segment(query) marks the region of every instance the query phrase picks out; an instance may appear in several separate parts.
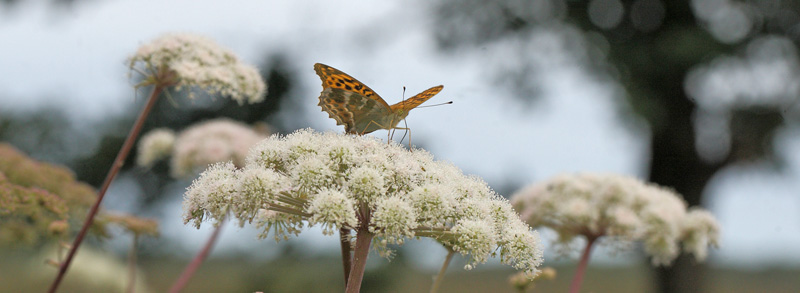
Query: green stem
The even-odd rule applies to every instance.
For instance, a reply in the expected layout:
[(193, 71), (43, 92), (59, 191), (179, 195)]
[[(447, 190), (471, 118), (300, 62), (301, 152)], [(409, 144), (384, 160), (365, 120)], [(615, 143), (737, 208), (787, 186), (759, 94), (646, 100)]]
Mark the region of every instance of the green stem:
[(99, 207), (111, 183), (114, 179), (123, 165), (139, 134), (147, 117), (156, 103), (157, 99), (164, 88), (162, 85), (155, 85), (144, 108), (140, 113), (132, 128), (118, 153), (98, 193), (97, 199), (91, 208), (83, 225), (72, 245), (65, 261), (61, 264), (57, 275), (48, 291), (50, 293), (56, 292), (78, 250), (90, 227), (93, 223), (95, 217), (99, 210)]
[(420, 226), (412, 230), (414, 231), (421, 232), (448, 232), (452, 229), (451, 228), (445, 227), (434, 227)]
[(438, 290), (442, 282), (443, 278), (452, 258), (454, 255), (455, 251), (448, 247), (447, 246), (448, 253), (444, 262), (432, 285), (430, 292), (434, 293), (438, 292)]
[(288, 214), (297, 215), (304, 217), (309, 217), (312, 215), (311, 214), (303, 212), (299, 210), (288, 207), (274, 205), (270, 205), (267, 209), (269, 210), (286, 213)]
[(277, 200), (284, 203), (290, 204), (296, 206), (301, 207), (305, 205), (306, 201), (292, 197), (290, 195), (283, 193), (280, 194), (280, 195), (276, 197)]
[(441, 239), (444, 237), (453, 237), (457, 235), (458, 234), (448, 231), (420, 231), (414, 230), (414, 234), (415, 236), (424, 237), (429, 237), (437, 239)]

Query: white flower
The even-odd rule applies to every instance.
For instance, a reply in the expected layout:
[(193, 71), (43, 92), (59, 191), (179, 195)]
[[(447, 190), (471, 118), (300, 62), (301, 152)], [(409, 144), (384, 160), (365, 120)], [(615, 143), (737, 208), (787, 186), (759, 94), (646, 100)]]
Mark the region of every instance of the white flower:
[(141, 46), (134, 55), (129, 58), (129, 67), (133, 70), (137, 70), (136, 66), (140, 63), (144, 65), (143, 73), (148, 75), (142, 85), (157, 84), (174, 86), (178, 89), (185, 87), (199, 87), (211, 93), (217, 93), (231, 98), (242, 104), (246, 101), (250, 103), (254, 103), (263, 100), (266, 90), (266, 86), (255, 67), (241, 63), (232, 52), (219, 46), (213, 41), (204, 37), (187, 34), (167, 34)]
[(447, 225), (449, 220), (454, 218), (453, 212), (457, 203), (454, 194), (451, 189), (439, 184), (429, 184), (415, 188), (407, 195), (418, 215), (418, 220), (422, 226), (427, 226), (434, 227)]
[(246, 168), (241, 171), (236, 189), (236, 193), (233, 196), (234, 210), (241, 222), (240, 223), (250, 222), (260, 210), (270, 207), (266, 204), (279, 196), (280, 191), (288, 190), (290, 183), (288, 178), (270, 169), (256, 168)]
[(569, 199), (566, 199), (564, 203), (556, 206), (560, 208), (556, 215), (567, 225), (574, 227), (578, 226), (582, 227), (586, 227), (593, 231), (597, 229), (595, 226), (599, 218), (597, 209), (585, 198), (573, 198)]
[(313, 215), (309, 220), (310, 224), (318, 223), (322, 223), (323, 229), (323, 234), (328, 235), (332, 235), (334, 231), (332, 223), (335, 223), (341, 226), (355, 227), (357, 223), (356, 215), (353, 200), (347, 197), (341, 192), (334, 190), (323, 190), (316, 195), (310, 202), (308, 206), (307, 211)]
[(653, 186), (649, 193), (644, 193), (650, 197), (650, 201), (641, 212), (641, 217), (644, 224), (644, 236), (645, 251), (652, 256), (652, 263), (655, 265), (668, 265), (679, 254), (680, 250), (679, 244), (681, 233), (681, 223), (686, 214), (686, 204), (678, 195), (671, 191), (659, 188)]
[(334, 184), (334, 180), (336, 173), (327, 165), (322, 156), (311, 155), (298, 158), (296, 165), (291, 166), (291, 170), (288, 170), (288, 174), (294, 183), (295, 181), (298, 189), (307, 192), (316, 192), (330, 187)]
[(637, 229), (643, 225), (639, 216), (630, 207), (621, 205), (609, 208), (606, 212), (604, 216), (611, 224), (608, 228), (611, 235), (616, 235), (620, 237), (625, 237), (626, 235), (630, 238), (639, 237), (636, 233), (641, 232)]
[(220, 221), (226, 218), (228, 212), (239, 183), (238, 172), (235, 166), (230, 162), (213, 164), (197, 178), (187, 190), (184, 196), (184, 201), (185, 223), (192, 221), (197, 228), (207, 216)]
[(445, 243), (450, 244), (454, 251), (464, 254), (470, 254), (471, 260), (464, 268), (470, 270), (477, 264), (486, 262), (488, 255), (497, 247), (498, 237), (495, 231), (493, 223), (484, 219), (468, 219), (460, 221), (453, 227), (452, 232), (457, 235), (454, 241)]
[(374, 202), (376, 197), (383, 195), (386, 191), (384, 180), (384, 178), (378, 170), (364, 166), (355, 168), (347, 177), (347, 188), (355, 197), (357, 199), (362, 202)]
[(141, 138), (138, 145), (137, 165), (146, 167), (150, 167), (157, 161), (167, 157), (171, 154), (174, 144), (176, 138), (174, 132), (168, 129), (162, 128), (158, 128), (150, 131)]
[[(309, 226), (322, 225), (324, 234), (331, 234), (338, 228), (362, 229), (360, 233), (369, 233), (374, 236), (373, 247), (384, 256), (392, 254), (387, 245), (400, 244), (411, 238), (430, 237), (471, 258), (470, 267), (483, 262), (500, 250), (504, 262), (533, 274), (542, 259), (542, 248), (538, 235), (520, 220), (508, 202), (493, 191), (479, 178), (465, 175), (452, 164), (434, 161), (432, 155), (420, 149), (410, 151), (395, 143), (383, 142), (376, 138), (301, 130), (283, 137), (275, 135), (257, 144), (250, 150), (243, 171), (230, 172), (238, 183), (234, 190), (205, 187), (217, 185), (206, 181), (221, 177), (227, 184), (228, 176), (213, 175), (220, 172), (218, 167), (209, 168), (186, 192), (186, 205), (199, 212), (187, 213), (186, 221), (201, 221), (205, 214), (219, 220), (225, 213), (208, 210), (210, 198), (235, 198), (225, 206), (219, 204), (214, 207), (229, 211), (242, 222), (254, 221), (257, 226), (263, 228), (262, 239), (271, 234), (277, 241), (299, 233), (307, 222)], [(217, 191), (227, 190), (228, 194)]]
[(707, 254), (707, 246), (716, 244), (719, 228), (711, 213), (697, 211), (687, 215), (686, 204), (680, 196), (673, 191), (651, 184), (647, 184), (631, 177), (608, 174), (577, 174), (557, 176), (547, 181), (523, 188), (512, 196), (511, 202), (520, 213), (523, 220), (534, 227), (549, 227), (559, 234), (559, 243), (565, 247), (579, 236), (590, 238), (604, 237), (602, 243), (626, 247), (625, 243), (631, 241), (641, 241), (644, 245), (645, 251), (652, 257), (653, 265), (667, 265), (679, 254), (682, 241), (685, 251), (693, 252), (699, 261)]
[(231, 160), (236, 167), (244, 167), (248, 149), (266, 137), (246, 125), (232, 120), (223, 118), (206, 121), (192, 126), (188, 128), (179, 134), (174, 144), (174, 152), (171, 162), (171, 174), (175, 177), (189, 177), (206, 168), (209, 164)]
[(544, 247), (542, 246), (539, 234), (535, 230), (531, 233), (529, 228), (525, 223), (513, 222), (503, 230), (505, 230), (500, 241), (504, 243), (502, 247), (501, 254), (502, 261), (507, 264), (514, 266), (515, 269), (531, 272), (542, 263)]
[(691, 209), (682, 221), (683, 239), (683, 248), (688, 252), (694, 254), (697, 259), (703, 260), (707, 257), (708, 251), (708, 246), (717, 247), (719, 239), (719, 224), (710, 212), (699, 209)]
[(372, 215), (370, 230), (374, 233), (380, 234), (390, 243), (402, 244), (404, 238), (409, 238), (414, 236), (412, 230), (417, 228), (418, 224), (416, 221), (417, 216), (413, 207), (399, 196), (394, 196), (386, 198), (382, 197), (377, 200), (374, 211)]

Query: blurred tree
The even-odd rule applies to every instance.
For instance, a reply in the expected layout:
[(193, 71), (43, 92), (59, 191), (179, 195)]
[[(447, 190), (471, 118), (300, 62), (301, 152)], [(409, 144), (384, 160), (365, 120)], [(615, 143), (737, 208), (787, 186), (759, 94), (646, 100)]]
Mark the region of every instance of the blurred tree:
[[(675, 188), (692, 206), (701, 204), (704, 189), (713, 176), (724, 167), (736, 163), (759, 161), (780, 162), (773, 149), (775, 132), (797, 116), (798, 88), (790, 86), (798, 78), (797, 45), (800, 40), (800, 3), (793, 1), (611, 0), (573, 1), (550, 0), (460, 1), (443, 0), (435, 7), (437, 23), (436, 34), (441, 50), (469, 47), (485, 48), (500, 43), (530, 49), (528, 40), (545, 30), (573, 40), (559, 41), (583, 46), (561, 46), (567, 55), (581, 63), (600, 78), (623, 86), (629, 105), (636, 112), (625, 115), (633, 123), (632, 115), (644, 118), (651, 133), (649, 171), (650, 181)], [(502, 80), (510, 76), (519, 81), (511, 84), (519, 89), (521, 99), (532, 99), (525, 89), (536, 84), (537, 71), (547, 71), (547, 66), (562, 66), (566, 63), (544, 63), (531, 57), (533, 50), (517, 50), (518, 55), (505, 55), (510, 61), (487, 66)], [(702, 290), (703, 269), (691, 263), (689, 258), (682, 256), (671, 267), (658, 269), (659, 292), (697, 292)], [(548, 47), (558, 39), (551, 39), (538, 45)], [(582, 33), (574, 34), (577, 27)]]
[(85, 141), (91, 136), (84, 131), (80, 131), (80, 126), (73, 122), (59, 109), (51, 107), (47, 107), (34, 110), (15, 111), (11, 109), (0, 110), (0, 141), (10, 142), (18, 148), (29, 154), (34, 158), (39, 160), (61, 164), (69, 163), (67, 158), (89, 154)]

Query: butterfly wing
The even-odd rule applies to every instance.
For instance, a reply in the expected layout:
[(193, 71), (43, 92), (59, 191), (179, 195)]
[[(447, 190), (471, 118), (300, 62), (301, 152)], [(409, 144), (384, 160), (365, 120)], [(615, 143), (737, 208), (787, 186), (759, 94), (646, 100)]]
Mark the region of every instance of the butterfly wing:
[(390, 106), (393, 113), (397, 113), (399, 109), (402, 110), (406, 113), (410, 110), (418, 106), (431, 98), (437, 94), (443, 89), (443, 85), (439, 85), (431, 88), (420, 93), (410, 98)]
[(334, 88), (324, 88), (319, 97), (320, 101), (318, 105), (336, 121), (338, 125), (345, 125), (345, 132), (355, 134), (364, 134), (372, 132), (379, 129), (388, 129), (392, 127), (391, 122), (391, 114), (389, 108), (380, 104), (375, 100), (367, 98), (355, 92)]
[(380, 129), (388, 129), (392, 127), (390, 106), (371, 89), (354, 78), (332, 67), (317, 62), (314, 67), (322, 82), (323, 90), (320, 95), (318, 105), (334, 119), (338, 125), (344, 125), (346, 133), (363, 134)]
[(383, 105), (388, 108), (389, 106), (387, 102), (378, 95), (370, 88), (354, 78), (339, 70), (329, 66), (317, 62), (314, 66), (316, 73), (321, 77), (323, 89), (331, 88), (335, 88), (356, 93), (373, 100)]

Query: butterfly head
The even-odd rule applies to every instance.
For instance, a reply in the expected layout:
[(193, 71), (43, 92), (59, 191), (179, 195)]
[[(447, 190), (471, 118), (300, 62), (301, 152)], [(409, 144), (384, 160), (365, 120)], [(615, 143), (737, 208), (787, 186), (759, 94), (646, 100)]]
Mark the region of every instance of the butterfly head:
[(408, 116), (409, 112), (408, 110), (404, 109), (397, 109), (398, 110), (395, 110), (394, 115), (398, 121), (406, 118)]

